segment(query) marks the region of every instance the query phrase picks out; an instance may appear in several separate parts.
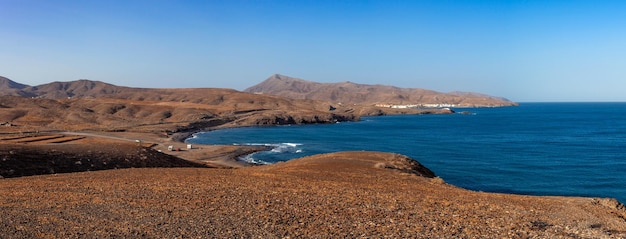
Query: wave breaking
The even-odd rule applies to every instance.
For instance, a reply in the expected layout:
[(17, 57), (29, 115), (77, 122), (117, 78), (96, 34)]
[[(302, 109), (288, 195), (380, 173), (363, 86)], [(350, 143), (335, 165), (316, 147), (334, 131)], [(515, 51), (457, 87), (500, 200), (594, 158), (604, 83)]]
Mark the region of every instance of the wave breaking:
[[(242, 161), (254, 164), (262, 164), (260, 165), (272, 164), (281, 161), (285, 161), (294, 157), (285, 158), (286, 154), (298, 154), (304, 152), (301, 146), (304, 144), (296, 143), (247, 143), (245, 144), (232, 144), (235, 145), (258, 146), (265, 146), (271, 148), (271, 150), (257, 152), (243, 156), (237, 158)], [(283, 154), (282, 158), (279, 154)], [(266, 159), (262, 161), (260, 158)]]

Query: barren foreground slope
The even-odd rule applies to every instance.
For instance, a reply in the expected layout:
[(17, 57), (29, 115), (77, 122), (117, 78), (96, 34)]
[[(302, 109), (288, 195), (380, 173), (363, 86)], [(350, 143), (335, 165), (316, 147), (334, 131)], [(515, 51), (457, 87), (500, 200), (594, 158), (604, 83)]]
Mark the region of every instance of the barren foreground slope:
[(160, 169), (126, 169), (15, 178), (0, 180), (0, 235), (4, 238), (120, 238), (169, 238), (250, 237), (273, 238), (293, 237), (336, 238), (352, 237), (487, 238), (626, 238), (626, 209), (615, 201), (606, 199), (520, 196), (467, 191), (444, 183), (438, 178), (431, 179), (417, 174), (433, 176), (416, 162), (399, 155), (369, 152), (346, 152), (308, 157), (274, 165), (236, 169), (184, 168)]

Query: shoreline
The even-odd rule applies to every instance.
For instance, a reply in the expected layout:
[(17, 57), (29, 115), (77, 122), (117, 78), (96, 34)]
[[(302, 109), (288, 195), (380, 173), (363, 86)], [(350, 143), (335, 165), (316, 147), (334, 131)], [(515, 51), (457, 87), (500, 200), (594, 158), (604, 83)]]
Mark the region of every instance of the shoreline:
[[(430, 165), (442, 172), (446, 179), (448, 179), (456, 185), (473, 190), (481, 190), (498, 193), (529, 195), (553, 195), (568, 196), (591, 197), (600, 197), (623, 198), (623, 194), (618, 191), (611, 191), (611, 189), (604, 189), (598, 193), (594, 193), (597, 191), (586, 191), (583, 189), (578, 190), (573, 193), (563, 192), (557, 189), (554, 189), (554, 185), (562, 185), (555, 181), (552, 187), (546, 186), (551, 189), (534, 190), (525, 185), (527, 187), (510, 187), (503, 189), (496, 187), (489, 188), (489, 187), (483, 185), (494, 185), (485, 182), (490, 182), (488, 177), (492, 176), (492, 175), (484, 173), (476, 177), (484, 180), (479, 183), (469, 183), (463, 182), (461, 177), (454, 171), (456, 173), (450, 173), (448, 166), (442, 168), (441, 164), (432, 164), (434, 161), (427, 161)], [(317, 148), (313, 151), (309, 147), (301, 147), (296, 148), (305, 151), (310, 151), (305, 154), (295, 154), (295, 149), (289, 151), (293, 153), (268, 153), (270, 154), (263, 153), (255, 155), (253, 159), (247, 159), (251, 162), (263, 162), (264, 159), (268, 162), (275, 163), (279, 161), (288, 161), (296, 158), (303, 157), (303, 155), (316, 154), (327, 152), (335, 152), (333, 151), (329, 151), (322, 148)], [(258, 141), (263, 138), (261, 133), (253, 138), (249, 138), (241, 142), (237, 140), (237, 143), (265, 143), (269, 142), (276, 143), (286, 142), (310, 144), (316, 141), (297, 141), (302, 139), (290, 137), (290, 139), (280, 138), (270, 141)], [(205, 142), (223, 143), (231, 140), (221, 141), (223, 140), (215, 141), (214, 140), (223, 137), (229, 138), (234, 132), (227, 131), (227, 133), (220, 133), (218, 138), (208, 135), (206, 137), (213, 139)], [(393, 153), (402, 152), (404, 154), (413, 156), (417, 155), (410, 151), (408, 152), (404, 151), (400, 148), (390, 149), (387, 147), (381, 150)], [(363, 144), (358, 146), (363, 149), (367, 151), (381, 149), (369, 145), (369, 142), (368, 145)], [(417, 156), (417, 158), (421, 158), (421, 160), (438, 160), (427, 155), (424, 157)], [(465, 116), (456, 116), (442, 116), (445, 118), (452, 117), (457, 118), (462, 121), (465, 121)], [(273, 131), (260, 131), (264, 134), (270, 135), (278, 133), (277, 131)], [(474, 112), (493, 112), (488, 110), (482, 111), (477, 110)], [(291, 132), (291, 129), (279, 129), (280, 132), (285, 130)], [(338, 132), (337, 128), (333, 128), (332, 132)], [(523, 174), (527, 172), (521, 171), (515, 173)], [(580, 192), (590, 192), (582, 195)], [(400, 115), (397, 119), (403, 119)], [(308, 132), (316, 131), (312, 127), (313, 131), (305, 131)], [(286, 150), (281, 150), (281, 152), (286, 152)], [(325, 128), (328, 126), (319, 126)], [(346, 148), (342, 148), (341, 150), (346, 150)], [(434, 128), (429, 126), (431, 130)], [(243, 131), (249, 132), (247, 129)], [(334, 144), (341, 143), (342, 142), (337, 142)], [(371, 135), (373, 133), (366, 133)], [(495, 175), (500, 176), (496, 173)], [(495, 190), (491, 188), (496, 188)], [(467, 154), (471, 155), (475, 154)]]
[[(327, 117), (302, 117), (295, 119), (298, 114), (290, 115), (266, 115), (248, 114), (240, 117), (232, 116), (220, 116), (204, 120), (191, 122), (184, 125), (165, 125), (161, 128), (141, 129), (132, 128), (126, 129), (118, 129), (111, 131), (106, 131), (102, 129), (86, 129), (73, 131), (54, 129), (45, 130), (41, 129), (30, 133), (20, 132), (14, 132), (15, 135), (29, 135), (34, 136), (50, 134), (62, 134), (68, 136), (80, 136), (95, 141), (113, 141), (106, 144), (143, 144), (150, 149), (162, 154), (176, 157), (194, 163), (209, 167), (222, 168), (239, 168), (259, 165), (239, 159), (240, 157), (263, 151), (269, 151), (273, 147), (265, 146), (218, 145), (208, 145), (202, 144), (194, 145), (189, 149), (185, 141), (196, 133), (213, 131), (221, 129), (247, 127), (264, 126), (318, 124), (326, 124), (340, 122), (352, 122), (360, 120), (360, 116), (376, 116), (410, 114), (449, 114), (455, 112), (448, 109), (432, 109), (424, 110), (402, 109), (395, 109), (390, 111), (363, 112), (359, 113), (353, 112), (348, 115), (341, 115), (331, 114)], [(84, 151), (90, 151), (96, 145), (92, 145), (87, 141)], [(7, 142), (2, 138), (11, 137), (7, 134), (0, 138), (0, 145)], [(273, 117), (281, 117), (280, 120), (266, 120)], [(77, 140), (71, 144), (80, 144), (82, 140)]]
[(414, 160), (401, 155), (386, 153), (353, 151), (311, 156), (273, 165), (236, 169), (179, 168), (143, 169), (136, 168), (6, 179), (0, 181), (3, 220), (0, 220), (0, 234), (23, 238), (45, 237), (60, 238), (87, 237), (103, 238), (112, 237), (136, 238), (189, 237), (211, 237), (226, 238), (243, 237), (282, 238), (332, 237), (337, 238), (370, 237), (476, 238), (485, 237), (512, 238), (623, 238), (626, 234), (626, 208), (616, 200), (596, 198), (516, 195), (472, 191), (450, 185), (420, 169)]
[[(218, 126), (205, 128), (186, 127), (186, 131), (178, 131), (167, 137), (160, 131), (143, 132), (121, 131), (115, 132), (93, 131), (49, 131), (11, 140), (0, 136), (0, 147), (37, 148), (41, 159), (50, 158), (50, 151), (70, 159), (63, 163), (70, 167), (93, 164), (89, 159), (95, 155), (102, 159), (117, 157), (122, 162), (134, 154), (136, 162), (151, 161), (157, 158), (176, 159), (182, 163), (198, 162), (206, 167), (160, 167), (155, 169), (139, 164), (124, 168), (113, 167), (91, 172), (60, 172), (30, 177), (0, 178), (0, 186), (6, 193), (0, 196), (6, 218), (0, 221), (0, 232), (18, 237), (34, 237), (44, 235), (51, 237), (169, 237), (173, 236), (200, 237), (354, 237), (358, 235), (374, 237), (483, 237), (488, 235), (506, 238), (529, 237), (555, 238), (560, 237), (620, 238), (626, 234), (626, 208), (618, 200), (605, 198), (558, 196), (536, 196), (474, 191), (448, 184), (440, 178), (416, 174), (418, 161), (399, 154), (364, 151), (357, 151), (320, 154), (261, 167), (252, 167), (239, 161), (237, 157), (269, 148), (237, 145), (215, 145), (193, 144), (188, 149), (185, 140), (198, 132), (240, 127), (249, 127), (254, 125), (231, 124), (235, 121)], [(77, 140), (53, 145), (49, 140), (61, 140), (65, 137)], [(10, 156), (17, 153), (9, 149), (0, 151)], [(170, 145), (177, 150), (168, 151)]]
[[(223, 129), (262, 126), (268, 126), (293, 125), (291, 124), (285, 124), (278, 122), (274, 122), (274, 124), (264, 125), (255, 125), (251, 123), (245, 124), (233, 124), (237, 120), (234, 118), (226, 118), (221, 120), (222, 123), (209, 126), (208, 127), (204, 124), (196, 124), (196, 126), (191, 126), (184, 127), (173, 133), (172, 132), (171, 141), (177, 144), (184, 143), (186, 144), (186, 140), (198, 133), (207, 132)], [(345, 117), (335, 118), (320, 122), (321, 121), (298, 123), (294, 124), (296, 125), (331, 124), (341, 122), (355, 122), (360, 121), (361, 117), (376, 117), (392, 115), (415, 115), (438, 114), (452, 114), (457, 113), (449, 108), (433, 108), (431, 109), (392, 109), (396, 111), (384, 112), (386, 113), (380, 112), (376, 114), (360, 115), (353, 117)], [(272, 148), (268, 146), (259, 146), (265, 149), (251, 150), (249, 152), (233, 156), (230, 160), (235, 162), (242, 167), (249, 166), (257, 166), (259, 165), (250, 162), (239, 160), (239, 157), (249, 155), (258, 152), (271, 150)], [(209, 146), (216, 146), (229, 147), (230, 145), (206, 145)], [(246, 148), (251, 146), (236, 146), (232, 145), (234, 147)], [(502, 107), (512, 107), (510, 106), (499, 106)], [(231, 161), (228, 165), (233, 165)]]

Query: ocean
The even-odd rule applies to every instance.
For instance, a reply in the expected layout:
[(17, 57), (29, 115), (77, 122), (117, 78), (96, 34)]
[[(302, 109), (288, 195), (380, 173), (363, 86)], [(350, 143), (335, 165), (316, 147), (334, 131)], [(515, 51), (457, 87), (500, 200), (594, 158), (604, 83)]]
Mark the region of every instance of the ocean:
[(406, 115), (366, 117), (357, 122), (342, 122), (336, 124), (232, 128), (195, 134), (188, 142), (197, 144), (266, 145), (274, 147), (271, 151), (260, 152), (243, 157), (246, 161), (269, 164), (315, 154), (353, 150), (361, 150), (391, 152), (406, 155), (418, 161), (433, 171), (446, 182), (470, 190), (531, 195), (552, 195), (606, 197), (616, 198), (621, 202), (626, 202), (626, 103), (522, 103), (517, 107), (454, 109), (458, 112), (466, 111), (470, 114), (426, 115)]

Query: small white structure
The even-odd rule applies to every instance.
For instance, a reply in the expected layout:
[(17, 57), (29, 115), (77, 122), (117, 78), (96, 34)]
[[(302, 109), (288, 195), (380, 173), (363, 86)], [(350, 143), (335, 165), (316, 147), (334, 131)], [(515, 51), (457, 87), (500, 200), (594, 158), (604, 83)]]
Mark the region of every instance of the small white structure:
[(192, 144), (187, 144), (187, 149), (192, 149)]
[(173, 145), (169, 145), (171, 146), (168, 146), (168, 150), (171, 151), (173, 151)]

